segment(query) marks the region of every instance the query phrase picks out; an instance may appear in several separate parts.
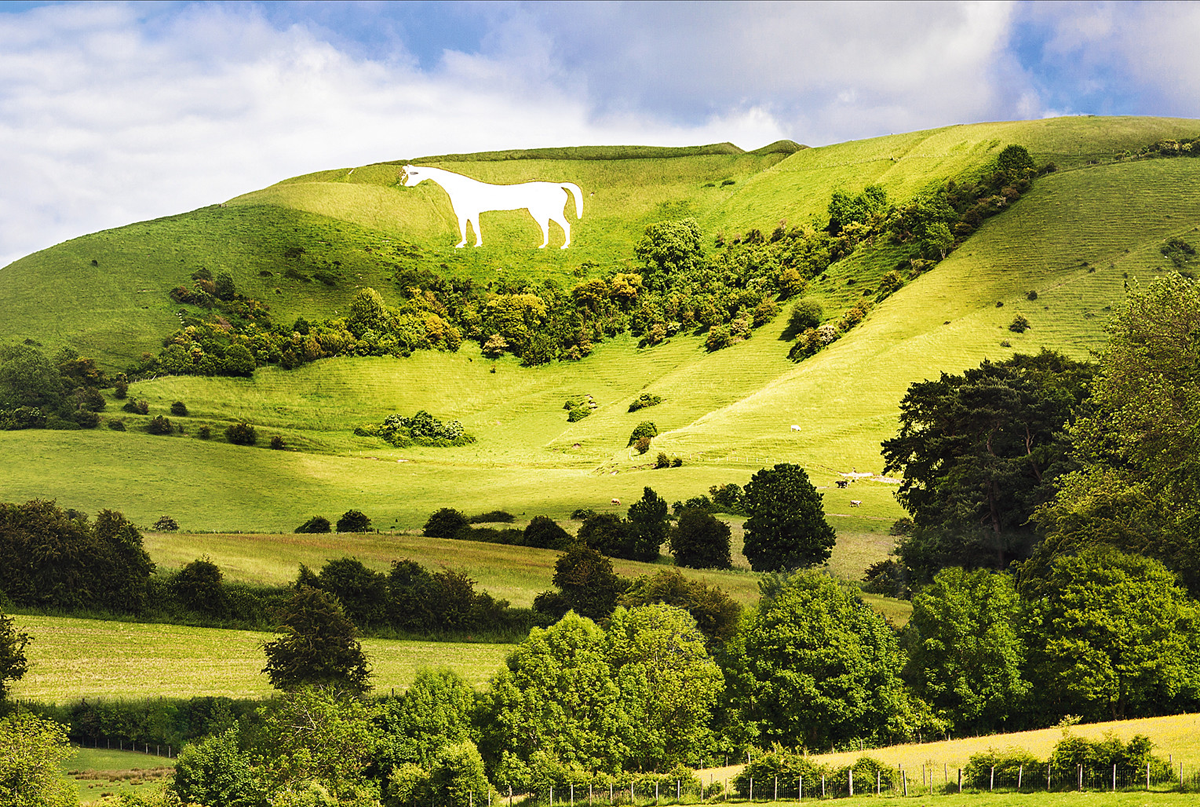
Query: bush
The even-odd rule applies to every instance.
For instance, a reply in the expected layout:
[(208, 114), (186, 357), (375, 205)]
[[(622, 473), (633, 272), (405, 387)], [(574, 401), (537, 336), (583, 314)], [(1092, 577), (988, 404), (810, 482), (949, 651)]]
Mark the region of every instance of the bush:
[(428, 537), (445, 538), (453, 538), (461, 528), (468, 525), (469, 521), (463, 513), (452, 508), (441, 508), (433, 513), (429, 518), (423, 528), (423, 535)]
[(969, 759), (964, 772), (964, 780), (970, 787), (987, 789), (993, 786), (1008, 788), (1017, 786), (1018, 778), (1022, 768), (1030, 775), (1041, 768), (1044, 774), (1045, 763), (1023, 749), (1009, 749), (1003, 752), (988, 748), (989, 751), (973, 754)]
[(144, 415), (148, 414), (148, 403), (144, 400), (134, 400), (130, 399), (122, 407), (123, 411), (133, 414), (137, 414)]
[[(643, 438), (649, 439), (658, 435), (658, 430), (655, 424), (649, 421), (643, 421), (637, 425), (630, 435), (627, 446), (633, 445)], [(645, 453), (644, 450), (639, 453)], [(647, 448), (649, 444), (647, 441)]]
[(679, 515), (678, 523), (670, 532), (670, 546), (676, 565), (693, 568), (713, 568), (726, 569), (731, 568), (731, 531), (729, 526), (713, 516), (705, 509), (698, 507), (685, 507)]
[(360, 511), (352, 509), (345, 512), (337, 521), (336, 529), (338, 533), (361, 533), (370, 531), (371, 519)]
[(706, 349), (711, 353), (729, 346), (732, 342), (732, 336), (729, 327), (724, 325), (716, 325), (711, 327), (705, 342)]
[(146, 431), (153, 435), (169, 435), (173, 432), (173, 428), (169, 419), (159, 415), (152, 419), (146, 426)]
[(788, 339), (807, 330), (817, 328), (824, 317), (823, 307), (818, 300), (811, 298), (803, 298), (794, 304), (789, 315), (788, 325), (785, 334)]
[(106, 422), (109, 429), (116, 431), (126, 431), (126, 426), (123, 420), (116, 419), (108, 419)]
[(223, 578), (221, 571), (208, 557), (191, 561), (174, 578), (171, 585), (177, 600), (189, 610), (216, 617), (224, 616), (227, 609), (227, 594), (222, 584)]
[(232, 424), (225, 429), (225, 436), (227, 441), (232, 444), (246, 446), (254, 446), (257, 442), (257, 434), (255, 429), (252, 425), (245, 423)]
[(643, 408), (654, 406), (660, 404), (662, 400), (660, 396), (647, 393), (641, 393), (629, 406), (628, 411), (633, 412)]
[(1038, 291), (1032, 290), (1027, 293), (1026, 298), (1030, 301), (1034, 301), (1038, 299)]
[(331, 532), (331, 523), (327, 518), (320, 516), (314, 516), (296, 528), (293, 533), (302, 534), (308, 534), (327, 533)]
[(114, 388), (114, 397), (120, 400), (126, 399), (128, 392), (128, 383), (125, 381), (116, 381)]
[(188, 414), (188, 410), (185, 404), (179, 400), (171, 404), (170, 409), (170, 413), (175, 416), (182, 417), (186, 417)]
[(472, 524), (491, 523), (513, 523), (516, 519), (514, 515), (506, 511), (499, 510), (495, 510), (468, 517), (468, 523)]
[(658, 452), (655, 463), (655, 469), (660, 469), (669, 468), (671, 464), (670, 458), (668, 456), (665, 452)]
[(206, 425), (201, 427), (197, 430), (197, 437), (203, 440), (207, 440), (211, 438), (212, 432), (211, 427)]
[(586, 405), (580, 405), (570, 409), (568, 413), (568, 422), (577, 422), (587, 417), (592, 413), (592, 409)]
[(723, 512), (733, 514), (743, 514), (742, 503), (743, 492), (741, 487), (735, 483), (727, 483), (722, 485), (711, 486), (709, 492), (714, 512)]
[(862, 590), (865, 592), (900, 598), (906, 597), (909, 593), (906, 581), (907, 577), (905, 566), (893, 558), (874, 563), (864, 571)]
[(644, 455), (649, 450), (651, 442), (651, 437), (640, 437), (633, 446), (639, 455)]
[(534, 517), (524, 531), (523, 542), (525, 546), (561, 550), (569, 546), (573, 540), (571, 535), (553, 520), (545, 515), (539, 515)]
[(1023, 314), (1017, 314), (1008, 327), (1009, 330), (1018, 333), (1022, 333), (1030, 329), (1031, 325), (1028, 319)]
[(173, 532), (178, 530), (179, 526), (176, 520), (169, 516), (163, 515), (153, 525), (152, 530), (160, 532)]
[(270, 440), (270, 448), (276, 450), (282, 450), (286, 448), (285, 442), (282, 437), (278, 435), (273, 435)]

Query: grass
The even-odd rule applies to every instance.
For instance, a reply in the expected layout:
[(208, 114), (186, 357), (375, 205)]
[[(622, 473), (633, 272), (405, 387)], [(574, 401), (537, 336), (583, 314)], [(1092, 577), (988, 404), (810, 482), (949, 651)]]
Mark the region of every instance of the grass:
[(80, 801), (85, 803), (131, 795), (146, 796), (163, 785), (173, 776), (174, 760), (154, 754), (106, 749), (77, 748), (62, 764), (62, 769), (67, 778), (75, 784)]
[[(16, 623), (34, 638), (26, 650), (30, 670), (10, 687), (12, 699), (64, 704), (83, 698), (128, 699), (159, 697), (225, 696), (232, 698), (262, 698), (273, 692), (261, 670), (265, 662), (260, 645), (274, 635), (254, 632), (40, 616), (17, 616)], [(361, 642), (374, 670), (373, 683), (377, 691), (404, 690), (422, 667), (447, 667), (461, 674), (472, 686), (481, 687), (502, 667), (507, 645), (400, 641), (365, 639)]]

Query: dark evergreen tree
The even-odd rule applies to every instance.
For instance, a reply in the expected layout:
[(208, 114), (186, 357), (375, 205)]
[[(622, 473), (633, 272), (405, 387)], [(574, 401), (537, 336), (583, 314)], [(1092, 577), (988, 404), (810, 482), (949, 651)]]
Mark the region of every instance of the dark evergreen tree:
[(555, 565), (553, 582), (562, 592), (569, 609), (581, 615), (594, 619), (602, 619), (612, 612), (621, 589), (620, 579), (614, 571), (610, 560), (595, 549), (583, 543), (577, 543), (559, 558)]
[(276, 689), (291, 690), (308, 684), (327, 685), (361, 693), (369, 689), (370, 672), (354, 625), (347, 617), (335, 597), (319, 589), (301, 586), (281, 610), (280, 637), (262, 645), (268, 661), (263, 671)]
[(711, 568), (726, 569), (731, 568), (731, 531), (729, 525), (718, 519), (702, 507), (684, 507), (679, 514), (678, 521), (670, 533), (670, 548), (676, 565), (691, 568)]
[(741, 504), (747, 514), (743, 552), (755, 571), (781, 571), (807, 567), (823, 563), (829, 558), (837, 536), (824, 517), (821, 497), (800, 466), (785, 463), (757, 472), (745, 486)]

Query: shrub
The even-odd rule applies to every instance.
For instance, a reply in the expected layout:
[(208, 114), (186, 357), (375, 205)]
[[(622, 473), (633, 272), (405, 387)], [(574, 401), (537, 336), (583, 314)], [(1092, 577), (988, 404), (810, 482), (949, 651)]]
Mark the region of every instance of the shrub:
[(1024, 768), (1026, 775), (1044, 767), (1045, 763), (1026, 751), (1019, 749), (1012, 749), (1002, 752), (990, 748), (988, 751), (974, 754), (969, 758), (963, 777), (974, 788), (988, 788), (993, 785), (1001, 787), (1016, 787), (1020, 770)]
[[(641, 421), (632, 432), (626, 446), (633, 445), (643, 438), (649, 439), (658, 435), (658, 431), (656, 426), (653, 422), (647, 421)], [(640, 453), (644, 453), (643, 449)], [(649, 444), (647, 441), (647, 448)]]
[(286, 448), (285, 442), (282, 437), (278, 435), (273, 435), (270, 440), (270, 448), (276, 450), (282, 450)]
[(345, 512), (338, 520), (336, 526), (337, 533), (360, 533), (370, 531), (371, 519), (360, 511), (352, 509)]
[(770, 298), (765, 298), (754, 309), (752, 316), (753, 327), (760, 327), (773, 319), (779, 312), (779, 304)]
[(903, 279), (898, 272), (893, 270), (884, 274), (880, 281), (878, 295), (880, 300), (892, 294), (903, 286)]
[(906, 516), (900, 518), (893, 522), (889, 530), (889, 535), (896, 536), (903, 536), (911, 534), (914, 524), (911, 518)]
[(724, 512), (734, 514), (742, 514), (742, 488), (734, 482), (710, 487), (709, 493), (713, 507), (713, 512)]
[(126, 398), (128, 393), (128, 382), (121, 380), (115, 383), (114, 390), (114, 395), (117, 399), (122, 400)]
[(573, 540), (571, 535), (553, 520), (545, 515), (539, 515), (534, 517), (524, 531), (523, 542), (526, 546), (561, 550), (569, 546)]
[(717, 325), (710, 328), (705, 344), (706, 348), (710, 353), (726, 347), (730, 345), (732, 341), (732, 336), (729, 327), (724, 325)]
[(133, 414), (137, 414), (144, 415), (148, 414), (148, 403), (144, 400), (128, 400), (122, 407), (123, 411)]
[(629, 406), (628, 411), (633, 412), (643, 408), (654, 406), (660, 404), (662, 400), (660, 396), (647, 393), (641, 393)]
[(587, 417), (592, 413), (592, 409), (586, 405), (580, 405), (570, 409), (568, 413), (568, 422), (577, 422)]
[(906, 568), (893, 557), (870, 565), (864, 572), (862, 590), (868, 593), (880, 594), (891, 597), (905, 597), (908, 593), (906, 581)]
[(225, 430), (225, 436), (227, 441), (232, 444), (246, 446), (254, 446), (257, 442), (257, 434), (255, 429), (252, 425), (245, 423), (238, 423), (229, 425)]
[(293, 533), (304, 534), (327, 533), (331, 532), (331, 523), (327, 518), (320, 516), (314, 516), (296, 528)]
[(186, 417), (188, 414), (188, 410), (185, 404), (179, 400), (171, 404), (170, 409), (170, 413), (175, 416), (182, 417)]
[(116, 419), (110, 419), (106, 421), (109, 429), (116, 431), (126, 431), (126, 426), (123, 420)]
[(652, 438), (644, 436), (639, 438), (633, 446), (639, 455), (643, 455), (649, 450)]
[(152, 530), (160, 532), (171, 532), (179, 530), (179, 526), (176, 520), (169, 516), (163, 515), (153, 525)]
[(491, 523), (511, 523), (516, 520), (514, 515), (506, 511), (500, 510), (495, 510), (468, 517), (468, 523), (472, 524)]
[(807, 330), (817, 328), (824, 317), (824, 311), (820, 302), (812, 298), (803, 298), (794, 304), (789, 315), (788, 327), (785, 333), (790, 338)]
[(149, 422), (146, 427), (147, 432), (153, 435), (170, 435), (173, 430), (170, 420), (160, 415), (158, 415)]
[(201, 439), (206, 440), (210, 439), (212, 434), (211, 427), (206, 425), (200, 427), (197, 431), (197, 437)]
[(655, 463), (655, 468), (658, 469), (669, 468), (671, 463), (670, 459), (665, 452), (658, 452)]
[(1030, 290), (1026, 295), (1027, 300), (1034, 301), (1038, 299), (1038, 292), (1034, 290)]
[(463, 513), (452, 508), (441, 508), (433, 513), (429, 518), (423, 528), (423, 535), (428, 537), (447, 538), (453, 538), (461, 528), (468, 525), (469, 521)]
[(1028, 319), (1023, 314), (1017, 314), (1008, 327), (1009, 330), (1018, 333), (1022, 333), (1030, 329), (1031, 325)]
[(670, 546), (676, 565), (693, 568), (731, 568), (731, 532), (730, 527), (710, 514), (707, 509), (700, 507), (686, 507), (680, 512), (677, 525), (670, 532)]
[(189, 610), (217, 617), (224, 615), (227, 609), (227, 594), (222, 583), (223, 578), (220, 569), (208, 557), (192, 561), (179, 571), (172, 582), (172, 588), (178, 601)]

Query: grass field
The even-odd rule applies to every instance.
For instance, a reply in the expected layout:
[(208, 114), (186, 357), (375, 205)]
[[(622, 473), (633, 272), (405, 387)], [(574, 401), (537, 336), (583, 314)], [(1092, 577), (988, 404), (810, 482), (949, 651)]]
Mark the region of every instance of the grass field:
[[(12, 699), (61, 704), (84, 698), (129, 699), (160, 697), (226, 696), (232, 698), (259, 698), (274, 692), (261, 671), (266, 661), (260, 645), (274, 636), (266, 633), (25, 615), (16, 617), (16, 623), (34, 638), (26, 650), (30, 668), (23, 678), (11, 686)], [(481, 688), (502, 665), (509, 646), (465, 643), (438, 643), (365, 639), (361, 642), (374, 671), (373, 684), (377, 691), (404, 690), (420, 669), (447, 667), (459, 673), (472, 685)]]
[(85, 803), (131, 795), (146, 795), (164, 785), (173, 775), (175, 761), (162, 756), (138, 752), (103, 749), (78, 748), (62, 764), (63, 772), (76, 786), (80, 801)]

